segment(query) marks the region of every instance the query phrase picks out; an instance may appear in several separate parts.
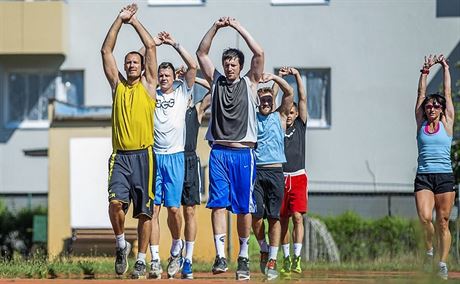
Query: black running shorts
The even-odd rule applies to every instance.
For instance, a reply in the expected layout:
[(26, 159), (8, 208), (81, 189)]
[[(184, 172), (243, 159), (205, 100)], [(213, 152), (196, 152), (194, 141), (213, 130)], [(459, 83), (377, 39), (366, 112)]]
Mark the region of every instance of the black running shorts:
[(201, 171), (200, 161), (195, 152), (185, 152), (185, 174), (181, 202), (182, 206), (189, 206), (200, 205), (201, 201), (200, 195), (201, 187), (201, 180), (200, 169)]
[(420, 191), (425, 189), (430, 190), (435, 194), (439, 194), (449, 192), (453, 192), (455, 183), (453, 173), (434, 173), (420, 174), (418, 173), (415, 178), (414, 183), (414, 192)]
[(261, 218), (280, 219), (280, 213), (284, 192), (284, 176), (282, 167), (277, 168), (257, 167), (256, 174), (256, 179), (254, 189), (253, 197), (256, 203), (256, 212), (252, 214), (255, 218)]

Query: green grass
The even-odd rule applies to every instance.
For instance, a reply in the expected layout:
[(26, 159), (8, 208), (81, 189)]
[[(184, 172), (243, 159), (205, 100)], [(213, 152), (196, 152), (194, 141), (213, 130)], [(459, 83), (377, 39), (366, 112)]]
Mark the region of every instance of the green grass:
[[(47, 261), (43, 257), (29, 260), (24, 260), (19, 257), (15, 257), (10, 261), (0, 261), (0, 278), (29, 278), (33, 279), (50, 278), (114, 278), (113, 257), (62, 258), (51, 261)], [(420, 271), (420, 262), (412, 257), (402, 257), (398, 259), (379, 259), (371, 261), (359, 262), (336, 263), (316, 262), (304, 263), (303, 267), (305, 271), (331, 272), (338, 271), (348, 271), (346, 272), (358, 271)], [(199, 272), (209, 272), (211, 268), (212, 263), (194, 261), (194, 271)], [(251, 271), (259, 271), (258, 255), (254, 255), (251, 259)], [(456, 260), (450, 260), (449, 265), (449, 271), (460, 271), (460, 264), (454, 262)], [(231, 262), (229, 265), (230, 270), (235, 270), (236, 266), (235, 262)], [(130, 267), (133, 267), (134, 259), (130, 258)], [(164, 259), (163, 264), (165, 270), (166, 262)]]

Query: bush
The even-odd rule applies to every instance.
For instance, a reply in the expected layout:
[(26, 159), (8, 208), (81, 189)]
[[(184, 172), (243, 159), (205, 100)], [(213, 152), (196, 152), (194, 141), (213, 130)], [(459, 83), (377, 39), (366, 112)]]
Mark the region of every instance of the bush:
[(0, 200), (0, 232), (1, 258), (4, 260), (11, 260), (14, 250), (25, 256), (29, 256), (33, 246), (33, 219), (34, 215), (47, 215), (47, 209), (42, 207), (29, 208), (25, 208), (14, 214), (9, 211), (3, 200)]
[(336, 217), (319, 217), (323, 220), (336, 243), (340, 253), (342, 261), (358, 261), (368, 259), (375, 259), (383, 257), (387, 257), (394, 258), (410, 254), (417, 255), (419, 245), (421, 244), (422, 234), (418, 221), (406, 219), (398, 217), (386, 217), (376, 220), (367, 220), (350, 211)]

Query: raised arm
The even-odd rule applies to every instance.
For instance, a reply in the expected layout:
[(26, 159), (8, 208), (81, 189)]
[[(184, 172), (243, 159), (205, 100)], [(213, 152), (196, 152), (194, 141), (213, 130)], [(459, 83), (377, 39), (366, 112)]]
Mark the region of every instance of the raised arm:
[(451, 79), (448, 62), (447, 61), (445, 57), (441, 54), (438, 58), (438, 63), (441, 64), (443, 71), (443, 76), (444, 94), (446, 101), (446, 120), (449, 128), (450, 128), (452, 134), (453, 129), (453, 125), (455, 118), (455, 109), (452, 98), (451, 89)]
[(210, 91), (211, 87), (209, 83), (204, 79), (197, 77), (196, 76), (195, 82), (205, 88), (209, 91)]
[(204, 79), (208, 81), (210, 85), (212, 84), (214, 75), (215, 67), (209, 57), (209, 52), (213, 39), (217, 32), (220, 28), (228, 25), (228, 17), (224, 17), (217, 20), (204, 36), (200, 43), (198, 48), (196, 52), (198, 62), (202, 71)]
[(158, 38), (165, 44), (172, 46), (179, 54), (187, 66), (187, 70), (185, 72), (184, 77), (188, 87), (189, 88), (193, 87), (197, 71), (197, 64), (194, 59), (188, 51), (181, 45), (168, 33), (163, 31), (158, 34)]
[(237, 21), (233, 18), (228, 18), (229, 25), (235, 29), (243, 38), (252, 52), (253, 56), (251, 60), (251, 65), (247, 75), (254, 84), (258, 84), (258, 83), (262, 77), (264, 66), (264, 52), (262, 48), (254, 39), (246, 29)]
[(292, 107), (293, 103), (293, 89), (286, 80), (285, 80), (279, 76), (273, 74), (265, 73), (264, 73), (262, 78), (262, 82), (265, 83), (272, 80), (280, 87), (283, 93), (281, 104), (278, 110), (283, 119), (287, 118), (288, 115)]
[(201, 124), (202, 119), (207, 109), (210, 107), (211, 103), (211, 93), (209, 92), (208, 91), (200, 102), (196, 104), (198, 119), (199, 123)]
[(307, 122), (308, 114), (307, 95), (305, 87), (303, 83), (303, 81), (299, 71), (293, 67), (289, 68), (289, 73), (295, 76), (297, 85), (298, 93), (298, 106), (299, 116), (304, 123), (306, 123)]
[(137, 6), (133, 4), (122, 8), (119, 14), (110, 28), (106, 36), (101, 48), (101, 52), (103, 64), (104, 72), (109, 83), (113, 92), (120, 80), (121, 76), (119, 72), (113, 52), (116, 42), (119, 31), (123, 23), (127, 23), (137, 11)]
[(155, 99), (156, 97), (157, 75), (157, 65), (156, 46), (155, 42), (153, 38), (150, 34), (140, 22), (134, 14), (129, 21), (129, 22), (134, 28), (138, 34), (145, 48), (145, 61), (144, 65), (145, 67), (145, 71), (142, 80), (143, 85), (147, 88), (150, 96)]
[[(274, 81), (272, 88), (274, 96), (274, 107), (276, 110), (276, 99), (279, 92), (279, 85), (275, 82)], [(290, 73), (288, 67), (281, 67), (278, 72), (278, 76), (282, 78)]]
[(436, 56), (429, 55), (431, 56), (427, 57), (425, 55), (423, 67), (420, 71), (421, 73), (419, 78), (418, 87), (418, 92), (416, 104), (415, 109), (415, 116), (417, 125), (417, 129), (419, 129), (423, 121), (424, 114), (424, 110), (422, 108), (422, 104), (426, 96), (427, 79), (428, 73), (429, 75), (429, 70), (435, 63), (437, 59)]

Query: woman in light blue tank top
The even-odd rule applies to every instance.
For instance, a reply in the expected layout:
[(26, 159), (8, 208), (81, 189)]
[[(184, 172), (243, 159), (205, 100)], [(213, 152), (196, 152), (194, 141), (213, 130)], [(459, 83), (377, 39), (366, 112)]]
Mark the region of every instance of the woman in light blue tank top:
[[(448, 64), (444, 55), (430, 56), (425, 58), (419, 81), (415, 113), (417, 128), (418, 163), (416, 176), (414, 182), (414, 188), (417, 212), (425, 234), (425, 246), (427, 250), (425, 262), (431, 265), (434, 260), (433, 241), (435, 231), (432, 221), (432, 210), (436, 209), (436, 237), (439, 241), (439, 247), (435, 248), (439, 263), (439, 269), (438, 276), (444, 279), (448, 278), (447, 260), (451, 244), (451, 235), (449, 229), (449, 219), (455, 197), (454, 184), (454, 178), (451, 161), (451, 146), (453, 134), (454, 112), (454, 107), (451, 95), (451, 81)], [(436, 64), (441, 64), (443, 72), (444, 96), (437, 94), (426, 95), (427, 78), (431, 67)]]

